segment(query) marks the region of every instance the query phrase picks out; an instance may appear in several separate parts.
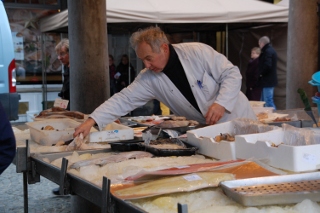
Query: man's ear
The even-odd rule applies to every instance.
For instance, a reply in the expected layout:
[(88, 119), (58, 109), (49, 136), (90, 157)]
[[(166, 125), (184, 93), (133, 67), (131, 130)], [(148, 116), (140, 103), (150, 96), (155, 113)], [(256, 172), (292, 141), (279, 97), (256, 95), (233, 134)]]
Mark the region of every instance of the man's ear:
[(164, 52), (167, 53), (169, 52), (169, 45), (165, 43), (164, 42), (161, 46)]

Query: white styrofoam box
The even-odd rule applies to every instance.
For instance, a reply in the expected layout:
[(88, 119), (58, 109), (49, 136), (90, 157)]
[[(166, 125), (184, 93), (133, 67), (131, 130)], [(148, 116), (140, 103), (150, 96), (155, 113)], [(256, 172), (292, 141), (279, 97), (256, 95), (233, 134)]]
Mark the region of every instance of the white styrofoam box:
[[(275, 130), (269, 132), (257, 134), (247, 135), (240, 135), (236, 136), (236, 157), (244, 159), (255, 157), (254, 158), (268, 159), (268, 164), (273, 167), (295, 172), (303, 172), (312, 171), (320, 169), (320, 144), (310, 145), (297, 146), (293, 146), (281, 144), (284, 140), (284, 131)], [(273, 143), (280, 146), (276, 147), (271, 146), (272, 142)]]
[(89, 142), (108, 142), (113, 141), (130, 140), (134, 139), (134, 132), (133, 128), (128, 127), (124, 125), (123, 125), (113, 122), (104, 127), (105, 128), (101, 131), (93, 132), (89, 134)]
[(261, 133), (245, 135), (236, 135), (235, 138), (236, 143), (235, 144), (236, 154), (236, 158), (244, 159), (248, 159), (253, 157), (259, 159), (269, 159), (270, 157), (270, 150), (266, 149), (266, 144), (271, 146), (272, 142), (276, 145), (282, 144), (284, 135), (283, 136), (283, 131), (282, 129), (278, 129), (273, 131)]
[(206, 127), (187, 131), (188, 143), (199, 148), (198, 152), (204, 155), (208, 156), (222, 160), (226, 160), (235, 159), (235, 142), (220, 141), (219, 143), (215, 142), (214, 137), (222, 133), (230, 133), (234, 132), (234, 126), (231, 121)]
[[(25, 124), (29, 126), (30, 131), (30, 135), (31, 139), (32, 140), (42, 145), (50, 146), (51, 145), (56, 143), (61, 140), (66, 141), (72, 139), (75, 128), (81, 124), (81, 123), (78, 122), (71, 119), (67, 119), (63, 118), (65, 119), (50, 119), (39, 121), (29, 122)], [(41, 130), (45, 127), (49, 125), (51, 126), (56, 130)]]
[[(188, 143), (199, 148), (198, 152), (204, 155), (212, 157), (217, 159), (224, 160), (231, 160), (236, 159), (235, 144), (234, 142), (229, 142), (223, 140), (219, 142), (215, 142), (214, 138), (221, 133), (224, 134), (226, 133), (233, 134), (235, 133), (235, 129), (238, 129), (239, 132), (243, 128), (236, 128), (236, 124), (232, 121), (222, 123), (213, 125), (202, 128), (187, 131), (187, 135)], [(268, 126), (266, 124), (267, 130), (261, 130), (264, 131), (273, 131), (274, 128), (280, 129), (281, 128)], [(242, 132), (236, 134), (240, 134), (250, 134), (248, 133)], [(248, 126), (252, 125), (255, 126), (255, 124), (249, 124), (248, 120)], [(246, 125), (244, 125), (244, 130)]]

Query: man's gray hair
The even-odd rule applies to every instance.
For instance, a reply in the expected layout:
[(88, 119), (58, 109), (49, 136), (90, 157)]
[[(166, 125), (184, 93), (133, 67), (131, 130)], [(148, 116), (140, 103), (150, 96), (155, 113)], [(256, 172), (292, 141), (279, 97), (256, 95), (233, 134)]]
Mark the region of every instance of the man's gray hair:
[(158, 53), (160, 52), (160, 48), (162, 44), (169, 44), (169, 42), (166, 35), (165, 34), (159, 27), (152, 27), (154, 26), (144, 29), (141, 29), (134, 33), (132, 35), (130, 38), (130, 43), (133, 49), (136, 50), (137, 47), (140, 43), (145, 42), (150, 45), (153, 51), (154, 52)]
[(260, 42), (264, 44), (264, 45), (270, 43), (270, 40), (268, 36), (264, 36), (260, 38), (259, 41)]
[(55, 50), (56, 52), (61, 50), (62, 46), (63, 48), (64, 46), (69, 53), (69, 40), (67, 39), (63, 39), (56, 45)]

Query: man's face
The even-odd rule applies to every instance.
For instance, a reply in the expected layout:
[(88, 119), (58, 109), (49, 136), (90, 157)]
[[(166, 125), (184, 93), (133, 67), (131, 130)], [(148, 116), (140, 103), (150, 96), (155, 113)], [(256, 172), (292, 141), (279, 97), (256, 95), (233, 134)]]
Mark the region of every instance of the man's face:
[(121, 59), (123, 64), (125, 65), (128, 64), (128, 58), (126, 57), (122, 57), (122, 59)]
[(142, 60), (146, 68), (151, 70), (154, 72), (158, 73), (162, 71), (166, 65), (168, 61), (169, 55), (169, 46), (166, 44), (162, 44), (161, 49), (160, 47), (160, 52), (158, 53), (153, 52), (151, 46), (145, 42), (142, 42), (137, 46), (136, 51), (137, 56)]
[(264, 46), (264, 43), (259, 41), (258, 43), (261, 50)]
[(69, 53), (66, 48), (67, 47), (62, 46), (60, 50), (61, 51), (57, 51), (58, 57), (58, 58), (61, 62), (63, 65), (68, 66), (69, 66)]

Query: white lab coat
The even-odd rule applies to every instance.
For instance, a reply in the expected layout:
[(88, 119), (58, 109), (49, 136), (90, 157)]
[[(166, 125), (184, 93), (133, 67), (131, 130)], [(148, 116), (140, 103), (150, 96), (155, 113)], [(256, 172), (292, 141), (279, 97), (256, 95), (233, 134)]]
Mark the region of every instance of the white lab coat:
[(193, 94), (201, 111), (201, 113), (193, 107), (163, 72), (157, 73), (147, 69), (142, 70), (133, 82), (129, 86), (113, 96), (102, 104), (90, 115), (96, 122), (100, 128), (137, 108), (146, 104), (149, 100), (156, 99), (168, 106), (175, 115), (184, 116), (188, 119), (195, 120), (201, 123), (205, 123), (205, 115), (208, 109), (213, 103), (217, 103), (225, 107), (226, 111), (224, 115), (218, 123), (228, 121), (237, 118), (244, 118), (257, 119), (250, 105), (248, 100), (240, 90), (242, 77), (238, 68), (228, 61), (226, 57), (216, 51), (208, 45), (200, 43), (182, 43), (180, 44), (174, 44), (173, 46), (178, 55), (184, 69)]

